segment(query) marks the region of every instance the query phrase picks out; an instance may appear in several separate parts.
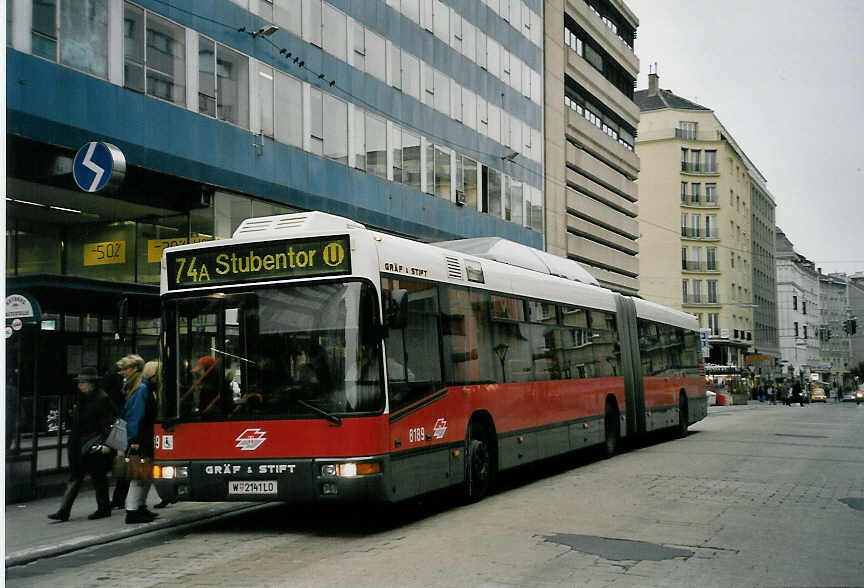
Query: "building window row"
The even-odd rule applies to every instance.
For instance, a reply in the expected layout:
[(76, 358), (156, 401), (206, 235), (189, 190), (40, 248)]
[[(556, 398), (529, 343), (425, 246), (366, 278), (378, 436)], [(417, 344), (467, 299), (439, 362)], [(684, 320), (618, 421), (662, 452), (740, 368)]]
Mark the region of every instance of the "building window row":
[(709, 205), (713, 206), (718, 204), (717, 199), (717, 183), (704, 183), (704, 195), (702, 192), (702, 184), (698, 182), (691, 182), (681, 181), (681, 189), (680, 196), (682, 204), (705, 205)]
[(634, 49), (635, 29), (621, 17), (619, 12), (613, 7), (609, 0), (585, 0), (590, 9), (599, 17), (605, 25), (632, 49)]
[(692, 280), (684, 279), (682, 282), (682, 300), (684, 304), (719, 304), (719, 299), (717, 293), (717, 280), (706, 280), (707, 290), (703, 290), (703, 280), (696, 279)]
[[(384, 65), (391, 53), (389, 48), (384, 52), (384, 37), (322, 0), (288, 0), (275, 5), (255, 0), (232, 0), (268, 21), (340, 59), (386, 82)], [(538, 105), (542, 104), (541, 75), (453, 9), (438, 0), (388, 0), (387, 4), (476, 64)], [(536, 44), (540, 47), (542, 40), (542, 27), (539, 15), (534, 14), (519, 0), (500, 0), (519, 4), (535, 18), (529, 18), (527, 31), (540, 30), (540, 40)]]
[(704, 162), (702, 157), (703, 151), (698, 149), (681, 148), (681, 172), (709, 173), (718, 173), (717, 164), (717, 150), (704, 150)]
[(705, 258), (703, 262), (702, 247), (689, 247), (689, 257), (688, 254), (688, 247), (685, 246), (681, 248), (682, 256), (682, 270), (687, 271), (717, 271), (717, 247), (705, 247)]
[(569, 15), (565, 14), (564, 43), (577, 54), (582, 57), (608, 81), (630, 100), (634, 98), (636, 80), (633, 76), (594, 41)]
[[(187, 103), (186, 57), (197, 59), (197, 110), (201, 114), (251, 130), (278, 141), (450, 200), (450, 158), (461, 183), (455, 186), (453, 198), (457, 203), (542, 231), (542, 200), (540, 190), (442, 146), (425, 150), (436, 155), (426, 159), (428, 183), (420, 184), (419, 144), (430, 144), (425, 138), (284, 73), (268, 65), (252, 60), (252, 77), (249, 57), (202, 35), (188, 36), (186, 29), (127, 1), (124, 5), (124, 87), (183, 106)], [(448, 88), (447, 96), (457, 105), (462, 117), (494, 139), (499, 136), (502, 144), (539, 160), (542, 146), (539, 133), (505, 112), (493, 107), (459, 87), (455, 93), (449, 79), (434, 70), (432, 78)], [(69, 65), (86, 70), (86, 61), (80, 59)], [(93, 1), (102, 7), (102, 14), (107, 15), (106, 2)], [(392, 165), (387, 164), (387, 148), (391, 150)], [(107, 39), (107, 18), (106, 25), (100, 34)], [(70, 6), (72, 2), (62, 1), (61, 7)], [(489, 180), (481, 188), (481, 177)], [(53, 11), (57, 4), (47, 0)], [(349, 126), (349, 109), (354, 122)], [(254, 102), (250, 107), (250, 86)]]
[(568, 76), (565, 76), (565, 91), (564, 102), (566, 107), (583, 117), (629, 151), (634, 151), (636, 130), (615, 115)]
[[(123, 21), (124, 66), (122, 84), (127, 88), (182, 106), (187, 103), (187, 61), (197, 64), (197, 109), (200, 113), (273, 137), (268, 88), (274, 85), (273, 67), (250, 80), (249, 57), (202, 35), (197, 35), (187, 48), (187, 29), (130, 2), (125, 2)], [(542, 160), (541, 131), (458, 84), (452, 79), (365, 28), (361, 26), (364, 43), (358, 43), (359, 32), (354, 36), (353, 55), (363, 54), (362, 66), (365, 72), (395, 87), (476, 131), (534, 161)], [(73, 2), (65, 0), (39, 0), (33, 4), (33, 54), (108, 79), (108, 0), (87, 0), (88, 10), (72, 12)], [(320, 20), (324, 40), (345, 32), (347, 16), (319, 0), (304, 1), (305, 24), (319, 19), (308, 17), (316, 3), (324, 15)], [(260, 130), (257, 123), (259, 113), (250, 111), (249, 86), (264, 103)], [(279, 4), (276, 14), (291, 14), (290, 6)], [(61, 28), (64, 32), (57, 44), (57, 16), (63, 21)], [(539, 76), (524, 87), (540, 89)], [(87, 43), (75, 32), (86, 29)]]
[(698, 238), (719, 238), (719, 233), (717, 226), (717, 214), (712, 214), (704, 215), (704, 225), (702, 222), (703, 215), (695, 214), (681, 213), (681, 234), (683, 237)]

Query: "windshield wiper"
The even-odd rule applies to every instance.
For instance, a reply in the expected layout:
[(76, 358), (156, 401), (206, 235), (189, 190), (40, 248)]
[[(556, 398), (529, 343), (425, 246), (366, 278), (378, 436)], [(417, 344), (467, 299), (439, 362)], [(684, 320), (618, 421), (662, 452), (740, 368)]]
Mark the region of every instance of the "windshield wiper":
[(297, 403), (305, 407), (310, 409), (324, 417), (328, 420), (338, 425), (341, 425), (341, 418), (318, 407), (304, 400), (300, 399), (294, 399)]

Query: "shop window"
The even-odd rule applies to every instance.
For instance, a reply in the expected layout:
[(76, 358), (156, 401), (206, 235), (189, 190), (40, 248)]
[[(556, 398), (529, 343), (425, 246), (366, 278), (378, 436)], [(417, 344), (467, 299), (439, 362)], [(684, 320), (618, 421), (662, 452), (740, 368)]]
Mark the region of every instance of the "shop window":
[(14, 234), (17, 265), (16, 270), (17, 275), (22, 275), (40, 273), (60, 274), (62, 266), (62, 236), (60, 228), (45, 224), (32, 224), (18, 220), (15, 224)]
[(80, 0), (76, 2), (62, 2), (60, 6), (60, 63), (104, 79), (108, 76), (108, 19), (107, 0)]
[[(137, 281), (142, 282), (158, 283), (160, 279), (160, 264), (163, 250), (168, 247), (186, 244), (188, 240), (188, 217), (184, 214), (155, 219), (151, 222), (138, 222), (136, 243), (137, 247), (136, 255), (137, 261)], [(201, 237), (193, 238), (193, 242), (208, 239)]]
[(110, 223), (93, 223), (68, 226), (66, 230), (66, 266), (68, 274), (125, 282), (134, 282), (136, 278), (136, 223), (129, 221)]

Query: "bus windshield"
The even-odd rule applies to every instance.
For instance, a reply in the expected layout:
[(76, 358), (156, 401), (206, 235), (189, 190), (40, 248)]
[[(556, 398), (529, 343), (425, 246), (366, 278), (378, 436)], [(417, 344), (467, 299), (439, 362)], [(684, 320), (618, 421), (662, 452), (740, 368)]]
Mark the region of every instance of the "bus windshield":
[(160, 418), (170, 420), (242, 420), (266, 418), (327, 418), (339, 422), (339, 416), (379, 413), (384, 409), (383, 373), (380, 358), (380, 338), (376, 340), (378, 307), (375, 291), (371, 284), (357, 281), (261, 287), (260, 288), (192, 295), (168, 299), (164, 304), (165, 338), (163, 349), (164, 390), (161, 395)]

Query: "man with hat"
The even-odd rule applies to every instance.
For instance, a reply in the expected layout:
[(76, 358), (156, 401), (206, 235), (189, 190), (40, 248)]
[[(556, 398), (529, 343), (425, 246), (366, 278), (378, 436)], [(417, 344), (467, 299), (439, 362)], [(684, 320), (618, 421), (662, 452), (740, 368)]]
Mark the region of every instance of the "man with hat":
[(107, 473), (111, 466), (111, 449), (102, 444), (115, 417), (113, 406), (104, 392), (96, 387), (100, 378), (93, 367), (84, 367), (75, 379), (79, 394), (72, 411), (72, 424), (67, 447), (71, 476), (59, 510), (49, 515), (50, 519), (64, 522), (69, 519), (72, 506), (86, 475), (91, 477), (97, 500), (97, 510), (87, 517), (92, 520), (110, 516), (111, 512), (108, 493)]

